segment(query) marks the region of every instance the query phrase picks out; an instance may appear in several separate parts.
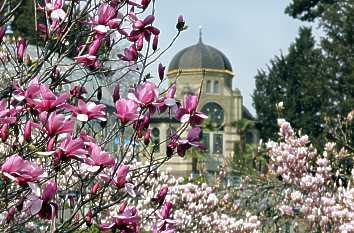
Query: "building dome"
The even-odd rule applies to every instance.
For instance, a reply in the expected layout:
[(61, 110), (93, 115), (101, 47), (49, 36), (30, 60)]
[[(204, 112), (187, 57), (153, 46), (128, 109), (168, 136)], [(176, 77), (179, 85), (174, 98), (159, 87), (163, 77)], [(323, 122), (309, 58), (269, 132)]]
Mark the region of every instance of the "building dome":
[(170, 63), (168, 69), (170, 74), (177, 72), (178, 70), (187, 71), (191, 71), (193, 70), (198, 71), (198, 69), (203, 69), (213, 71), (226, 72), (232, 75), (232, 67), (230, 62), (226, 56), (222, 52), (215, 48), (211, 46), (204, 44), (200, 38), (198, 43), (192, 46), (186, 48), (177, 53)]

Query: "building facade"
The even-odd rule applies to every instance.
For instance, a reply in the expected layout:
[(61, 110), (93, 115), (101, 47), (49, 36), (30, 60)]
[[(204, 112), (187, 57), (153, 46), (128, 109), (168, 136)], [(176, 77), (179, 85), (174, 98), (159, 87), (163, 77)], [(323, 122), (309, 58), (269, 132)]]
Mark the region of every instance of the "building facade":
[[(172, 173), (178, 176), (182, 176), (198, 173), (198, 171), (203, 170), (211, 173), (217, 170), (218, 166), (233, 155), (236, 143), (240, 142), (240, 136), (236, 127), (235, 123), (243, 118), (245, 109), (242, 103), (242, 96), (239, 89), (232, 89), (232, 82), (235, 75), (230, 62), (226, 56), (219, 50), (211, 46), (205, 44), (200, 36), (198, 43), (184, 49), (177, 53), (170, 63), (168, 69), (167, 75), (170, 83), (176, 82), (177, 87), (176, 96), (180, 100), (186, 95), (200, 95), (200, 99), (198, 107), (198, 111), (205, 113), (208, 117), (202, 128), (202, 140), (207, 147), (206, 151), (200, 153), (195, 151), (190, 152), (185, 158), (173, 158), (167, 162), (163, 168), (166, 169), (170, 168)], [(165, 116), (152, 119), (152, 135), (156, 140), (163, 141), (172, 133), (176, 131), (176, 122), (172, 120), (167, 114)], [(166, 150), (166, 143), (161, 143), (159, 150), (160, 154), (165, 154)]]

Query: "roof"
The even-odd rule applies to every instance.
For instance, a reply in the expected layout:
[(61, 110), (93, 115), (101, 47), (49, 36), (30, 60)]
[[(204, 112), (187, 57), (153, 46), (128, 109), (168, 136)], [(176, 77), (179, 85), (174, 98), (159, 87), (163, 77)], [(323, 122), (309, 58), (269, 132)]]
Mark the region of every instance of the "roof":
[(193, 70), (199, 70), (203, 69), (211, 71), (228, 73), (232, 76), (232, 66), (230, 62), (226, 56), (222, 52), (215, 48), (211, 46), (204, 44), (200, 38), (198, 43), (192, 46), (186, 48), (177, 53), (172, 60), (169, 65), (168, 70), (170, 74), (179, 70), (184, 70), (188, 71)]

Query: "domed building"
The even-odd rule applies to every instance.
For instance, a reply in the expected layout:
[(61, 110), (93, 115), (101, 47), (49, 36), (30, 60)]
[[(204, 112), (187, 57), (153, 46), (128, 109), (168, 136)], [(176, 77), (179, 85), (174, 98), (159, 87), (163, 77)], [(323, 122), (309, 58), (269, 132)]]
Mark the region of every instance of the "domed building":
[[(166, 168), (170, 167), (172, 174), (179, 175), (189, 175), (201, 171), (213, 173), (224, 160), (233, 156), (236, 143), (240, 141), (240, 136), (237, 129), (234, 124), (245, 116), (249, 118), (251, 117), (248, 111), (243, 107), (242, 100), (242, 96), (239, 89), (233, 89), (232, 84), (234, 73), (230, 61), (222, 52), (215, 48), (204, 43), (200, 34), (198, 43), (182, 50), (175, 55), (168, 67), (167, 75), (171, 83), (177, 80), (176, 84), (177, 86), (176, 97), (181, 100), (186, 95), (200, 95), (200, 99), (198, 107), (198, 111), (205, 113), (208, 117), (203, 126), (202, 141), (207, 146), (207, 150), (200, 153), (193, 151), (183, 159), (177, 158), (173, 158), (163, 167)], [(154, 118), (153, 123), (152, 136), (158, 140), (166, 138), (177, 129), (173, 128), (178, 125), (166, 115), (165, 117)], [(164, 154), (166, 149), (166, 144), (162, 143), (159, 149), (160, 153)]]

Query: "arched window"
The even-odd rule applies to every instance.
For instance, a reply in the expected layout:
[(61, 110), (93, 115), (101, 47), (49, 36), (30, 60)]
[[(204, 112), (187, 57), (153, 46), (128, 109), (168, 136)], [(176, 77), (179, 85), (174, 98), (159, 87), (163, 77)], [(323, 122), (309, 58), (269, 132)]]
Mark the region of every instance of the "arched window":
[(219, 81), (214, 81), (213, 89), (213, 93), (219, 93), (219, 88), (220, 90), (219, 85)]
[(211, 80), (207, 80), (206, 83), (206, 91), (207, 93), (211, 93), (212, 89), (211, 91), (212, 88), (211, 87)]
[(169, 129), (168, 127), (166, 134), (168, 142), (169, 140), (170, 142), (171, 137), (175, 136), (177, 131), (176, 128), (172, 127), (170, 127)]
[(224, 111), (222, 107), (218, 104), (214, 102), (209, 102), (202, 107), (201, 111), (208, 116), (208, 121), (212, 123), (213, 127), (219, 127), (223, 124), (224, 120)]
[(160, 130), (157, 128), (153, 128), (151, 131), (151, 142), (155, 143), (154, 144), (155, 150), (153, 151), (157, 152), (160, 152)]

